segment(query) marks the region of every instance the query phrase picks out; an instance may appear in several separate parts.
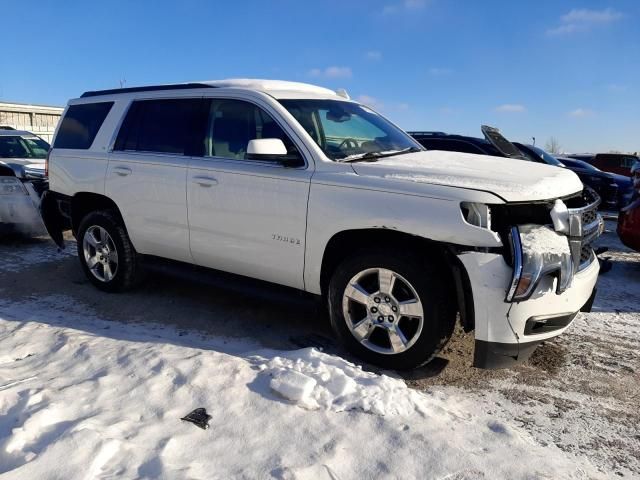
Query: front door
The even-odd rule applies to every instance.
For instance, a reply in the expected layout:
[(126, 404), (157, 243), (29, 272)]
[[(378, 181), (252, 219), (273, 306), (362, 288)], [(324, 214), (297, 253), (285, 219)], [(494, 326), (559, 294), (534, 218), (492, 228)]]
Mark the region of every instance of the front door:
[(266, 110), (246, 101), (233, 99), (212, 99), (209, 108), (209, 124), (204, 156), (191, 158), (187, 181), (187, 196), (189, 216), (191, 253), (196, 264), (298, 288), (304, 288), (303, 278), (307, 204), (312, 169), (310, 165), (299, 168), (288, 168), (277, 163), (245, 159), (248, 141), (258, 138), (281, 138), (291, 153), (298, 150), (285, 131)]

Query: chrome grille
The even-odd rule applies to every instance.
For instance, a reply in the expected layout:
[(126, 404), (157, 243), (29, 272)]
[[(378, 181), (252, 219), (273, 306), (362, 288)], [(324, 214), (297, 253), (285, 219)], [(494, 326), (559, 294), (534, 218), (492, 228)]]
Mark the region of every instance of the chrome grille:
[(570, 225), (569, 242), (576, 271), (583, 269), (591, 263), (595, 257), (591, 244), (601, 233), (602, 220), (597, 211), (600, 202), (600, 198), (597, 193), (588, 187), (585, 187), (582, 194), (581, 205), (577, 207), (569, 209), (570, 219)]
[(593, 223), (597, 220), (598, 216), (597, 211), (597, 207), (591, 210), (588, 210), (582, 213), (582, 221), (583, 225), (589, 225)]

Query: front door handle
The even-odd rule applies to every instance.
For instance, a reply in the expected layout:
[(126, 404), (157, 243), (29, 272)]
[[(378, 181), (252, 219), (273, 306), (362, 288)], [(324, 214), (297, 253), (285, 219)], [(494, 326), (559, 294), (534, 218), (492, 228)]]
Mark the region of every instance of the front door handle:
[(132, 172), (131, 168), (124, 166), (116, 166), (112, 169), (114, 173), (120, 176), (127, 176), (131, 174)]
[(193, 182), (203, 187), (210, 187), (218, 184), (218, 182), (215, 178), (206, 176), (194, 176), (192, 179)]

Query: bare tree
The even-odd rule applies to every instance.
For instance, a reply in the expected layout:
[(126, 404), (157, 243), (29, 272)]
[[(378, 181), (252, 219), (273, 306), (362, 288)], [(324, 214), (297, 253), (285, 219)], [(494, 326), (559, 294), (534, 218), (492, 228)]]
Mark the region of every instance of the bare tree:
[(557, 138), (552, 136), (548, 140), (545, 145), (545, 149), (550, 153), (555, 154), (561, 153), (562, 148)]

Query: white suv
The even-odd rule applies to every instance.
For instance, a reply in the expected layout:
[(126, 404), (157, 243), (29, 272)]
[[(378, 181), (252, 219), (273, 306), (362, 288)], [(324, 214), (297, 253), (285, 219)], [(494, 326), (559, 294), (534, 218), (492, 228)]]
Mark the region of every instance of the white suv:
[(506, 158), (426, 150), (407, 134), (370, 108), (349, 99), (346, 93), (300, 83), (260, 80), (227, 80), (221, 81), (88, 92), (70, 102), (58, 127), (49, 159), (50, 191), (43, 202), (43, 217), (55, 241), (62, 245), (61, 229), (68, 223), (76, 236), (81, 265), (91, 282), (104, 291), (120, 291), (134, 286), (139, 276), (141, 259), (160, 258), (211, 268), (306, 291), (326, 300), (335, 333), (346, 346), (367, 361), (391, 368), (412, 368), (431, 360), (450, 338), (459, 312), (462, 327), (476, 332), (474, 365), (487, 368), (509, 365), (527, 358), (538, 343), (563, 332), (581, 308), (590, 308), (600, 267), (589, 244), (600, 232), (601, 222), (596, 212), (598, 200), (585, 190), (575, 174), (564, 169)]

